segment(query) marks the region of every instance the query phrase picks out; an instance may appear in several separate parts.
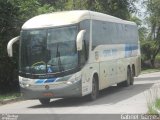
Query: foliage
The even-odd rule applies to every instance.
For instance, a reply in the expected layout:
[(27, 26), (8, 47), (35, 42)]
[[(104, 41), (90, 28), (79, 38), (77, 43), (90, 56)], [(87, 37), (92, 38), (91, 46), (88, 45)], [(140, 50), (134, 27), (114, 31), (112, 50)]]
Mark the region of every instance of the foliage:
[(13, 58), (9, 58), (7, 54), (6, 47), (9, 40), (14, 37), (19, 35), (21, 26), (24, 22), (25, 21), (31, 17), (32, 17), (39, 14), (48, 12), (52, 12), (55, 10), (54, 9), (51, 5), (47, 4), (41, 4), (36, 0), (29, 0), (25, 1), (19, 0), (1, 0), (0, 3), (0, 17), (1, 15), (0, 22), (0, 90), (1, 92), (11, 91), (16, 89), (17, 91), (18, 87), (18, 82), (17, 78), (18, 74), (18, 45), (17, 43), (14, 47), (14, 56)]
[(43, 4), (41, 3), (37, 0), (25, 0), (27, 1), (23, 0), (12, 0), (12, 3), (13, 5), (18, 7), (19, 9), (17, 18), (21, 20), (22, 22), (23, 23), (30, 18), (40, 14), (49, 12), (53, 12), (55, 11), (54, 7), (47, 3), (43, 3)]
[(20, 93), (18, 92), (16, 93), (9, 93), (0, 95), (0, 102), (2, 100), (9, 99), (13, 99), (19, 97), (20, 97)]
[(135, 0), (82, 0), (84, 1), (80, 0), (68, 0), (66, 4), (66, 8), (67, 10), (78, 9), (86, 9), (94, 11), (96, 11), (104, 13), (118, 17), (124, 19), (128, 19), (130, 18), (130, 14), (137, 11), (136, 10), (134, 3), (137, 1)]
[(142, 68), (141, 74), (146, 74), (151, 73), (160, 72), (160, 68)]
[(160, 99), (157, 99), (155, 103), (155, 107), (158, 109), (160, 109)]
[[(153, 54), (149, 55), (152, 56), (153, 59), (150, 59), (153, 66), (154, 66), (155, 59), (158, 54), (160, 51), (160, 11), (159, 13), (160, 9), (160, 1), (158, 0), (147, 0), (149, 1), (145, 1), (145, 3), (147, 6), (147, 11), (149, 15), (148, 21), (151, 28), (150, 35), (149, 33), (149, 38), (147, 38), (153, 41), (151, 45), (153, 45), (154, 51), (152, 48), (151, 50), (153, 50), (153, 51), (149, 52)], [(149, 54), (149, 53), (145, 53), (148, 54)]]
[[(13, 79), (16, 78), (16, 70), (18, 65), (17, 62), (17, 57), (15, 57), (12, 59), (8, 58), (6, 48), (9, 39), (10, 39), (16, 35), (18, 34), (19, 28), (16, 17), (18, 16), (18, 7), (13, 5), (10, 1), (2, 0), (0, 2), (0, 16), (1, 14), (0, 23), (0, 71), (1, 69), (0, 76), (0, 89), (6, 90), (6, 86), (10, 86), (10, 88), (14, 88), (14, 85), (13, 85), (16, 81), (16, 83), (18, 82)], [(11, 81), (13, 82), (10, 82)]]
[(150, 60), (151, 65), (153, 68), (155, 63), (154, 62), (157, 55), (159, 51), (159, 44), (158, 46), (157, 41), (153, 40), (141, 40), (141, 45), (142, 59), (142, 63), (144, 63), (144, 61), (149, 60)]
[(152, 39), (157, 40), (160, 44), (160, 11), (159, 13), (160, 9), (160, 6), (159, 8), (160, 4), (160, 1), (158, 0), (148, 0), (147, 5), (149, 15), (150, 13), (149, 21), (150, 19), (151, 31)]
[(139, 30), (139, 40), (141, 41), (146, 40), (148, 35), (148, 31), (146, 27), (142, 26), (143, 27), (139, 27), (138, 32)]
[(160, 98), (157, 98), (153, 104), (148, 105), (148, 113), (151, 114), (157, 114), (158, 115), (159, 114), (160, 106)]
[(147, 39), (147, 36), (148, 32), (147, 28), (142, 25), (142, 20), (141, 20), (136, 16), (131, 16), (129, 20), (135, 22), (137, 24), (139, 33), (139, 40), (142, 41)]

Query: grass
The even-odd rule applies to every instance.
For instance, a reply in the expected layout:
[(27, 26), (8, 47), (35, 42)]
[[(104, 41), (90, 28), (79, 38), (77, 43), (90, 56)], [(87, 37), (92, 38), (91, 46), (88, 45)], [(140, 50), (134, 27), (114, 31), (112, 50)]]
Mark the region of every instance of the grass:
[(158, 109), (160, 109), (160, 98), (158, 99), (157, 99), (155, 103), (155, 107)]
[(142, 69), (141, 74), (144, 74), (156, 72), (160, 72), (160, 68), (149, 68), (147, 69)]
[(149, 105), (148, 108), (148, 113), (151, 114), (158, 114), (158, 113), (155, 109), (155, 108), (159, 110), (160, 110), (160, 98), (156, 99), (154, 103)]
[(148, 90), (144, 92), (144, 94), (146, 97), (148, 109), (148, 114), (159, 114), (160, 110), (160, 83), (157, 83), (155, 84)]
[(153, 105), (149, 106), (148, 107), (148, 114), (158, 114), (157, 111), (154, 110), (152, 106)]
[(13, 99), (19, 97), (20, 97), (20, 93), (16, 92), (18, 93), (10, 93), (4, 94), (0, 94), (0, 102), (2, 100), (9, 99)]

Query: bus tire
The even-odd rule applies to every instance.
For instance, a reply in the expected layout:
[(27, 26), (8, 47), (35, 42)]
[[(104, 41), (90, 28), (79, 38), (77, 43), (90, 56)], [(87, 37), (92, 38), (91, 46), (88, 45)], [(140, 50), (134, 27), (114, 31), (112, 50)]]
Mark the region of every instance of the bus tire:
[(43, 99), (39, 99), (40, 103), (43, 105), (48, 105), (50, 103), (50, 99), (49, 98), (45, 99), (47, 98)]
[(133, 73), (131, 73), (130, 85), (133, 85), (134, 84), (134, 80)]
[(131, 72), (131, 71), (128, 67), (127, 72), (127, 80), (124, 81), (117, 84), (118, 87), (128, 87), (131, 83), (131, 77), (132, 79), (131, 75), (132, 77)]
[(134, 83), (134, 71), (132, 69), (131, 76), (130, 85), (133, 85)]
[(98, 82), (94, 76), (92, 79), (92, 91), (89, 97), (90, 97), (91, 102), (92, 101), (96, 99), (97, 99), (99, 93), (98, 86)]
[(124, 87), (124, 82), (121, 82), (116, 85), (119, 87)]
[(124, 87), (128, 87), (131, 83), (132, 76), (131, 69), (129, 67), (127, 70), (127, 79), (128, 80), (124, 81)]

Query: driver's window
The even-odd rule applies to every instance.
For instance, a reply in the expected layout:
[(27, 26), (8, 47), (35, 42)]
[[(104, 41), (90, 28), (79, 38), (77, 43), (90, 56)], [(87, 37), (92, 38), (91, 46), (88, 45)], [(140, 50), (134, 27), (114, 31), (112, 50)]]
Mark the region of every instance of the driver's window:
[(84, 65), (86, 61), (86, 45), (85, 40), (83, 40), (82, 49), (80, 52), (80, 61), (81, 65)]
[(85, 30), (86, 32), (84, 36), (84, 40), (83, 47), (86, 48), (82, 50), (84, 51), (85, 49), (86, 59), (87, 61), (89, 53), (89, 48), (90, 34), (90, 20), (83, 20), (85, 21), (81, 21), (80, 24), (80, 30)]

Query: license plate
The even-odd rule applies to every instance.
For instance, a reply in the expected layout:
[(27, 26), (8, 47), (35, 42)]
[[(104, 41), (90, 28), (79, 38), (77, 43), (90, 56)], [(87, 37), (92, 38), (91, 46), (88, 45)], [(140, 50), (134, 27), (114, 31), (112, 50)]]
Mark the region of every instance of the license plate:
[(43, 93), (43, 96), (48, 97), (53, 97), (55, 95), (52, 93)]

